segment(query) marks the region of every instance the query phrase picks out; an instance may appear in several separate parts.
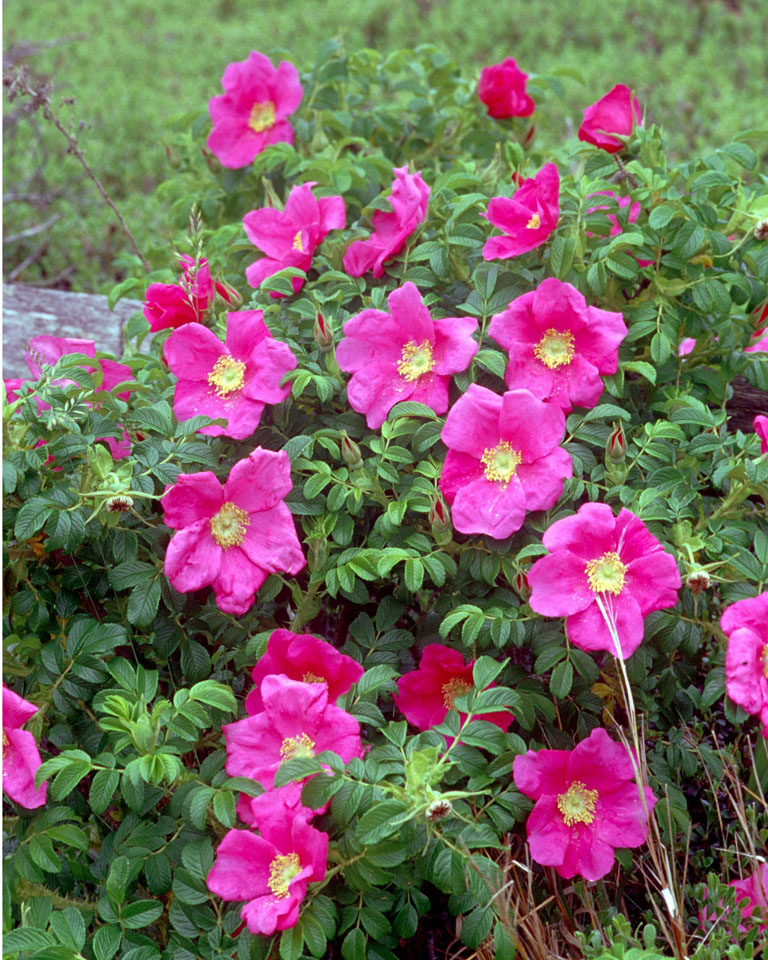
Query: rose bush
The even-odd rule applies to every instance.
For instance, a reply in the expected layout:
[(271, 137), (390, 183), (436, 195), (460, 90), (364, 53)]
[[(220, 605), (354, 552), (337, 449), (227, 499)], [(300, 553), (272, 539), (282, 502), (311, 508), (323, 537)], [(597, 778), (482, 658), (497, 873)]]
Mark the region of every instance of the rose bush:
[[(255, 54), (227, 69), (224, 96), (187, 115), (172, 130), (173, 175), (159, 190), (187, 260), (118, 286), (112, 300), (141, 287), (148, 306), (129, 323), (122, 373), (87, 340), (31, 359), (32, 380), (11, 383), (4, 409), (5, 673), (13, 715), (3, 720), (7, 785), (5, 951), (25, 958), (321, 958), (388, 960), (433, 951), (505, 958), (641, 956), (752, 957), (766, 900), (753, 882), (766, 858), (765, 601), (768, 578), (768, 462), (755, 429), (729, 421), (728, 403), (739, 378), (768, 387), (759, 323), (768, 294), (768, 247), (757, 226), (768, 212), (768, 192), (749, 133), (675, 166), (666, 159), (662, 133), (628, 101), (628, 124), (607, 124), (590, 108), (596, 131), (621, 135), (606, 146), (568, 139), (555, 156), (541, 154), (527, 122), (490, 117), (470, 78), (431, 47), (384, 57), (327, 45), (306, 72)], [(126, 431), (131, 453), (115, 461), (107, 444)], [(547, 99), (536, 94), (537, 123), (546, 122)]]

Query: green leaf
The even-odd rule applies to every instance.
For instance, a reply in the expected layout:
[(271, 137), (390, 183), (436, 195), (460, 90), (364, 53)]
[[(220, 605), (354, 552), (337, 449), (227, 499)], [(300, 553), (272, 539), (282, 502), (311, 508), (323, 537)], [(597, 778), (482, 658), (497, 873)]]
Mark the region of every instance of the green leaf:
[(127, 857), (122, 855), (117, 857), (112, 861), (106, 883), (106, 890), (107, 896), (110, 902), (115, 905), (121, 904), (125, 900), (126, 886), (130, 872), (130, 862)]
[(59, 942), (75, 951), (80, 951), (84, 945), (86, 936), (85, 924), (79, 911), (74, 907), (69, 907), (62, 911), (54, 911), (49, 920), (50, 925)]
[(308, 776), (322, 772), (322, 766), (316, 759), (309, 757), (297, 757), (287, 760), (281, 764), (275, 775), (274, 782), (274, 786), (278, 787), (297, 780), (301, 780)]
[(127, 609), (127, 619), (136, 626), (149, 626), (156, 616), (161, 595), (161, 589), (159, 580), (155, 579), (138, 584), (132, 591), (129, 597)]
[(69, 762), (67, 766), (58, 773), (49, 787), (50, 798), (54, 800), (61, 800), (68, 796), (75, 787), (91, 770), (91, 761), (76, 759)]
[(280, 938), (279, 953), (281, 960), (299, 960), (303, 951), (304, 941), (304, 935), (301, 923), (299, 922), (293, 927), (283, 931)]
[(113, 926), (106, 925), (99, 928), (94, 935), (92, 944), (95, 960), (111, 960), (119, 950), (122, 939), (122, 933), (120, 929)]
[(629, 361), (621, 363), (621, 367), (626, 371), (636, 372), (642, 376), (652, 384), (656, 385), (656, 369), (649, 363), (642, 361)]
[(508, 661), (500, 663), (490, 657), (482, 656), (475, 661), (473, 668), (473, 680), (475, 687), (479, 690), (483, 690), (491, 684), (501, 672)]
[(128, 929), (139, 929), (148, 926), (160, 917), (164, 909), (163, 904), (155, 900), (148, 900), (143, 900), (135, 901), (129, 904), (121, 911), (120, 918), (122, 924)]
[(213, 680), (205, 680), (195, 684), (189, 692), (190, 699), (200, 701), (228, 713), (236, 712), (237, 702), (231, 688), (226, 685)]
[(397, 831), (402, 823), (410, 814), (408, 808), (398, 801), (392, 800), (377, 801), (359, 820), (357, 826), (357, 835), (364, 844), (373, 844)]
[(342, 942), (341, 951), (344, 960), (366, 960), (367, 953), (366, 948), (367, 940), (363, 930), (358, 927), (349, 931)]
[(99, 815), (105, 812), (120, 781), (120, 773), (115, 770), (98, 770), (93, 779), (89, 794), (89, 801), (93, 813)]
[(218, 790), (213, 799), (213, 810), (216, 817), (223, 825), (229, 828), (234, 828), (236, 819), (235, 814), (236, 805), (233, 792), (226, 790)]
[(50, 934), (38, 929), (30, 927), (20, 927), (3, 934), (3, 953), (6, 955), (22, 951), (42, 949), (53, 945), (54, 941)]
[(550, 680), (550, 689), (554, 695), (559, 699), (565, 698), (570, 692), (573, 680), (573, 667), (570, 661), (565, 661), (560, 663), (553, 669)]
[(24, 503), (17, 514), (14, 530), (14, 535), (17, 540), (27, 540), (36, 534), (43, 526), (54, 509), (49, 502), (38, 498), (34, 498)]

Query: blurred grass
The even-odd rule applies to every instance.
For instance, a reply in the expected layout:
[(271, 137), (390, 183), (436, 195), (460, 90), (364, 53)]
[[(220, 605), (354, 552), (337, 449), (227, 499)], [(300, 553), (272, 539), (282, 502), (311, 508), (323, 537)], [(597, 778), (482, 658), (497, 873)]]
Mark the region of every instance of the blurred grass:
[[(303, 0), (215, 0), (194, 5), (178, 0), (134, 0), (110, 5), (98, 0), (15, 0), (5, 6), (4, 50), (68, 39), (34, 54), (26, 61), (34, 71), (52, 74), (56, 101), (75, 98), (58, 112), (79, 129), (79, 144), (131, 225), (142, 248), (157, 254), (167, 242), (168, 224), (153, 189), (167, 174), (163, 144), (166, 117), (203, 105), (220, 90), (220, 77), (228, 61), (244, 59), (250, 49), (286, 51), (282, 55), (302, 66), (311, 63), (317, 45), (328, 36), (343, 35), (349, 49), (367, 45), (383, 51), (430, 41), (446, 51), (471, 76), (483, 65), (512, 55), (526, 72), (545, 74), (564, 67), (577, 69), (585, 83), (565, 79), (562, 100), (549, 91), (538, 102), (534, 121), (547, 138), (567, 138), (578, 128), (583, 109), (619, 81), (634, 87), (650, 120), (663, 124), (675, 156), (682, 157), (729, 140), (738, 130), (766, 124), (768, 5), (762, 0), (695, 0), (671, 3), (666, 0), (583, 0), (579, 4), (489, 0)], [(5, 276), (42, 244), (47, 245), (16, 279), (84, 290), (105, 290), (124, 274), (119, 255), (128, 246), (115, 227), (112, 216), (57, 132), (46, 128), (41, 116), (8, 121), (17, 104), (6, 105), (5, 190), (5, 233), (12, 235), (61, 213), (61, 218), (46, 232), (6, 245)], [(59, 193), (53, 200), (13, 200), (14, 193)]]

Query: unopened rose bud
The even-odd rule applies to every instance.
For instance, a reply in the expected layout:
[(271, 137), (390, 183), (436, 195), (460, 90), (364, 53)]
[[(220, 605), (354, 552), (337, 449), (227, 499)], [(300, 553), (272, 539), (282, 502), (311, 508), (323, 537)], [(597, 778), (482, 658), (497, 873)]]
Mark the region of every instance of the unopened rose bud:
[(359, 469), (362, 465), (362, 458), (360, 449), (358, 445), (348, 437), (346, 433), (342, 430), (340, 444), (342, 457), (344, 461), (352, 470)]
[(426, 816), (429, 821), (436, 821), (442, 819), (449, 815), (452, 811), (452, 806), (449, 800), (439, 799), (432, 802), (426, 809)]
[(688, 575), (686, 583), (688, 588), (692, 593), (697, 594), (707, 590), (711, 584), (711, 578), (707, 571), (702, 569), (693, 571)]
[(613, 424), (613, 429), (608, 439), (606, 447), (606, 458), (612, 463), (619, 464), (624, 462), (626, 455), (626, 438), (624, 433), (623, 424)]
[(761, 241), (768, 240), (768, 218), (764, 218), (757, 223), (754, 229), (754, 238)]
[(313, 330), (313, 336), (321, 351), (325, 352), (333, 347), (334, 341), (332, 332), (322, 314), (318, 313)]
[(221, 282), (215, 282), (216, 304), (216, 312), (229, 309), (236, 310), (242, 305), (243, 299), (239, 292), (234, 288)]
[(528, 582), (527, 574), (523, 571), (518, 571), (513, 580), (513, 587), (517, 593), (524, 602), (527, 602), (532, 592)]
[(433, 535), (436, 542), (440, 545), (445, 545), (451, 541), (453, 537), (453, 529), (451, 520), (445, 503), (442, 498), (438, 495), (434, 500), (431, 507), (429, 517)]

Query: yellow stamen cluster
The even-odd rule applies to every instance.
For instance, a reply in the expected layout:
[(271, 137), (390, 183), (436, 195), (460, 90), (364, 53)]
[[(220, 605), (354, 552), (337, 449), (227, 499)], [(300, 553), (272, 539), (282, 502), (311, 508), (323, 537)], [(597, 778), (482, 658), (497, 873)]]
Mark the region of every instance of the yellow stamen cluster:
[(534, 213), (527, 223), (526, 225), (526, 229), (536, 229), (540, 228), (541, 224), (541, 219), (539, 213)]
[(210, 519), (210, 528), (212, 537), (218, 545), (225, 549), (234, 546), (239, 546), (243, 543), (246, 529), (250, 524), (250, 520), (247, 510), (237, 507), (234, 503), (227, 501), (222, 506), (216, 515)]
[(217, 360), (208, 376), (208, 382), (219, 398), (226, 399), (231, 394), (240, 391), (244, 385), (244, 376), (246, 368), (245, 362), (239, 361), (228, 355), (221, 355)]
[(248, 126), (255, 132), (259, 133), (272, 127), (275, 123), (275, 104), (271, 101), (254, 103), (250, 113)]
[(314, 755), (314, 748), (315, 744), (306, 733), (294, 737), (286, 738), (282, 743), (280, 750), (280, 756), (282, 762), (290, 759), (306, 757), (308, 758)]
[(268, 887), (275, 897), (283, 899), (289, 897), (289, 887), (291, 880), (301, 872), (301, 865), (298, 854), (294, 852), (290, 854), (278, 854), (272, 861), (270, 865), (270, 873), (268, 883)]
[(763, 648), (762, 654), (763, 660), (763, 670), (765, 678), (768, 680), (768, 643)]
[(584, 783), (580, 781), (572, 781), (565, 794), (559, 794), (557, 798), (557, 806), (567, 826), (571, 826), (575, 823), (591, 824), (594, 820), (596, 803), (598, 799), (598, 791), (587, 789)]
[(610, 551), (598, 558), (588, 561), (585, 570), (588, 579), (589, 587), (594, 593), (608, 593), (618, 596), (624, 588), (627, 568), (616, 552)]
[(516, 472), (522, 461), (521, 453), (513, 448), (509, 441), (502, 441), (495, 447), (485, 449), (480, 461), (485, 467), (485, 476), (491, 482), (497, 481), (507, 485)]
[(472, 688), (472, 684), (462, 677), (454, 677), (442, 685), (443, 702), (447, 709), (452, 709), (456, 698), (467, 694)]
[(425, 339), (420, 345), (414, 341), (410, 341), (403, 347), (401, 360), (397, 366), (398, 373), (407, 381), (412, 382), (431, 371), (435, 365), (431, 344)]
[(302, 243), (302, 232), (300, 229), (296, 234), (293, 240), (292, 248), (300, 252), (301, 253), (305, 253)]
[(540, 342), (534, 346), (533, 351), (536, 358), (552, 370), (568, 365), (572, 362), (575, 353), (574, 342), (574, 336), (569, 330), (560, 331), (550, 328), (545, 333)]
[(327, 683), (327, 679), (312, 672), (305, 672), (301, 680), (306, 683)]

